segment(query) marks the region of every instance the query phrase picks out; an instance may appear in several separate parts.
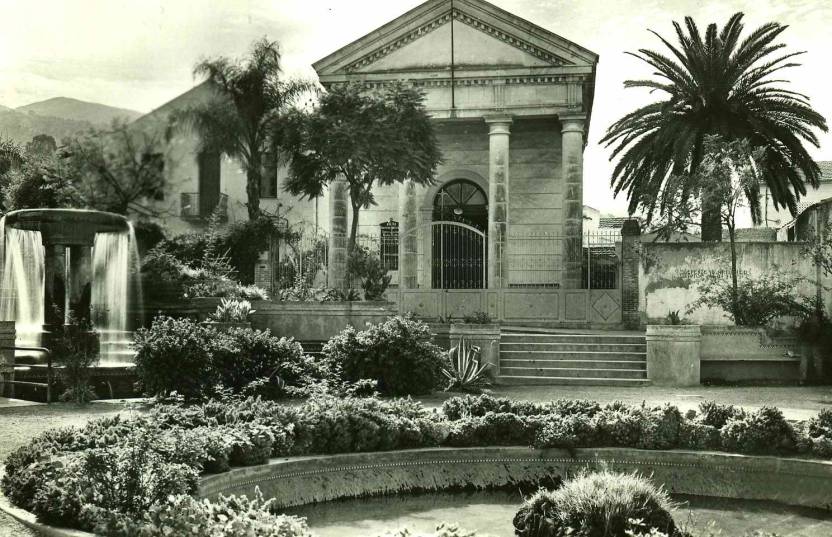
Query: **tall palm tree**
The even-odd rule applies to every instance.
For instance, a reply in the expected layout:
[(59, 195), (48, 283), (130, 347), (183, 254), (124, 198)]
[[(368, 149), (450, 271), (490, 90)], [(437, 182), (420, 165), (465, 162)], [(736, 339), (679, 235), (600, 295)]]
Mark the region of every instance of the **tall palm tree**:
[(299, 98), (314, 86), (309, 82), (282, 78), (281, 57), (278, 43), (264, 38), (255, 42), (249, 56), (243, 60), (235, 61), (222, 57), (203, 61), (195, 66), (194, 75), (205, 77), (215, 90), (214, 98), (209, 101), (180, 110), (171, 116), (173, 123), (193, 128), (199, 136), (199, 150), (217, 152), (240, 160), (246, 172), (247, 207), (250, 220), (260, 216), (260, 186), (265, 167), (272, 168), (277, 163), (266, 160), (280, 158), (272, 150), (280, 147), (281, 125), (286, 113)]
[[(786, 207), (794, 215), (799, 197), (806, 193), (806, 183), (817, 188), (820, 170), (803, 146), (805, 142), (818, 146), (819, 142), (813, 128), (827, 132), (826, 119), (810, 107), (808, 96), (779, 86), (787, 80), (770, 78), (775, 72), (799, 65), (791, 60), (802, 52), (779, 52), (786, 44), (774, 43), (787, 26), (768, 22), (741, 39), (743, 13), (735, 13), (720, 31), (715, 23), (709, 25), (703, 37), (692, 18), (685, 17), (685, 27), (674, 21), (678, 46), (654, 32), (671, 54), (644, 49), (631, 54), (655, 68), (655, 80), (626, 80), (625, 87), (647, 88), (663, 94), (663, 99), (629, 113), (610, 126), (601, 142), (614, 148), (610, 159), (619, 158), (611, 179), (615, 195), (626, 190), (631, 214), (642, 208), (651, 217), (656, 210), (660, 192), (669, 174), (689, 174), (695, 171), (703, 158), (704, 139), (708, 135), (719, 135), (727, 141), (747, 139), (752, 146), (765, 149), (765, 157), (760, 172), (769, 189), (775, 207)], [(721, 240), (719, 207), (705, 207), (702, 216), (702, 240)]]

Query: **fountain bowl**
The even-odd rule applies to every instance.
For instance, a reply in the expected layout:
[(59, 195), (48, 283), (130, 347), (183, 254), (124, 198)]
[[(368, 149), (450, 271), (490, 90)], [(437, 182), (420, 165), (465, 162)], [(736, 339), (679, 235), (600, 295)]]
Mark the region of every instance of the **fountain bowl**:
[(40, 231), (44, 245), (75, 245), (92, 246), (97, 232), (117, 232), (128, 231), (129, 223), (126, 217), (118, 214), (93, 210), (75, 209), (23, 209), (7, 213), (5, 222), (7, 226), (23, 230)]

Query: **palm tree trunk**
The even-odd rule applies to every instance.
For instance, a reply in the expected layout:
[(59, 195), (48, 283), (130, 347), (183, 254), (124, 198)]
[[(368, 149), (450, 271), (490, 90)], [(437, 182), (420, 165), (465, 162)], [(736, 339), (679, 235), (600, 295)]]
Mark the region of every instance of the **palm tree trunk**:
[(250, 220), (256, 220), (260, 215), (260, 190), (262, 173), (259, 158), (252, 162), (250, 162), (246, 169), (247, 179), (246, 187), (248, 216)]

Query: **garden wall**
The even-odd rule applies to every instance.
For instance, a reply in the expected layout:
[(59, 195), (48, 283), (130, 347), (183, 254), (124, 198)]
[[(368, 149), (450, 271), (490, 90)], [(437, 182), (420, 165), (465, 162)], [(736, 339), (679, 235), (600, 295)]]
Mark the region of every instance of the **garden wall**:
[[(642, 323), (663, 321), (670, 311), (678, 311), (692, 323), (707, 325), (729, 325), (733, 324), (722, 309), (701, 308), (689, 314), (685, 313), (689, 305), (700, 297), (699, 285), (705, 277), (715, 273), (729, 282), (731, 278), (730, 243), (674, 242), (647, 242), (642, 244), (639, 271), (639, 308)], [(738, 242), (737, 249), (739, 274), (757, 278), (777, 274), (800, 276), (806, 282), (795, 291), (807, 297), (815, 296), (816, 289), (812, 282), (818, 280), (815, 264), (803, 254), (805, 243), (787, 242)], [(826, 304), (830, 303), (827, 291)]]
[[(273, 335), (281, 337), (292, 337), (300, 341), (325, 341), (350, 325), (362, 330), (369, 323), (379, 323), (397, 313), (395, 305), (385, 302), (284, 302), (268, 301), (252, 301), (252, 309), (256, 310), (250, 317), (253, 329), (270, 329)], [(212, 313), (220, 302), (219, 298), (184, 299), (168, 304), (148, 304), (144, 310), (145, 324), (149, 324), (153, 316), (159, 313), (174, 316), (183, 316), (203, 321)]]
[(817, 508), (829, 508), (832, 495), (832, 463), (824, 461), (738, 455), (717, 452), (653, 451), (624, 448), (575, 449), (571, 452), (557, 449), (533, 450), (523, 447), (486, 447), (482, 448), (440, 448), (283, 459), (275, 459), (265, 465), (234, 469), (227, 473), (208, 476), (201, 479), (199, 495), (210, 499), (218, 494), (252, 494), (256, 486), (268, 497), (274, 497), (279, 508), (349, 497), (416, 491), (426, 491), (470, 487), (506, 487), (521, 483), (538, 482), (547, 476), (562, 477), (574, 475), (586, 468), (640, 473), (663, 485), (668, 492), (706, 496), (775, 501), (790, 505)]

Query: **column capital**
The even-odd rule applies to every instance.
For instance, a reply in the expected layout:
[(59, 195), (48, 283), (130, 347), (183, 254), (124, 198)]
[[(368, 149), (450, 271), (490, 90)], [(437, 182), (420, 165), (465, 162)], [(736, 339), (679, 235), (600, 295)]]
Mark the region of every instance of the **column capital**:
[(558, 118), (562, 126), (562, 133), (574, 132), (584, 134), (584, 127), (586, 120), (586, 114), (563, 114), (558, 116)]
[(510, 134), (510, 127), (514, 119), (509, 115), (500, 115), (498, 116), (488, 116), (483, 119), (489, 127), (489, 134)]

